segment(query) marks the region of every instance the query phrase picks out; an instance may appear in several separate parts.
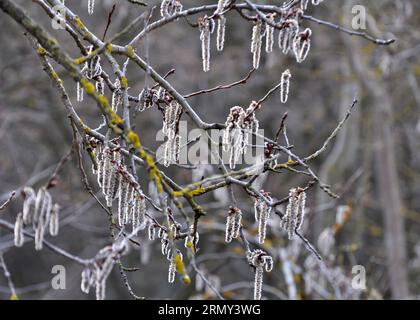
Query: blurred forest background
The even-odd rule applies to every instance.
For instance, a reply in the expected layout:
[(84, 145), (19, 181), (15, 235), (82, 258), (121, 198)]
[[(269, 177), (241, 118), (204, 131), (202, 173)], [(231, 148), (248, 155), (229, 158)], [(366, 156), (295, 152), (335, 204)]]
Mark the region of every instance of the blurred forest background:
[[(289, 102), (281, 105), (279, 94), (273, 94), (258, 113), (260, 124), (268, 137), (274, 137), (284, 111), (288, 112), (287, 132), (297, 154), (308, 155), (318, 149), (343, 117), (356, 95), (359, 101), (350, 118), (326, 152), (311, 163), (312, 169), (342, 197), (336, 201), (317, 188), (308, 190), (306, 221), (302, 232), (323, 255), (321, 233), (334, 225), (338, 211), (345, 209), (350, 213), (349, 219), (336, 234), (333, 247), (327, 253), (326, 264), (336, 279), (351, 279), (353, 265), (363, 265), (366, 270), (367, 290), (354, 293), (319, 276), (312, 280), (306, 275), (314, 271), (308, 258), (311, 254), (297, 238), (289, 242), (272, 216), (266, 246), (275, 260), (274, 271), (265, 274), (264, 299), (418, 299), (420, 295), (420, 92), (420, 2), (416, 0), (340, 1), (325, 0), (320, 6), (309, 6), (309, 14), (350, 28), (353, 5), (365, 5), (368, 15), (367, 32), (378, 38), (397, 38), (396, 42), (388, 46), (379, 46), (360, 37), (353, 37), (306, 20), (301, 23), (313, 31), (311, 52), (304, 63), (298, 64), (294, 58), (282, 54), (276, 45), (272, 54), (263, 53), (260, 67), (245, 84), (226, 90), (198, 96), (188, 100), (206, 122), (224, 122), (230, 108), (235, 105), (248, 106), (251, 101), (259, 99), (280, 81), (281, 73), (288, 68), (293, 72)], [(22, 206), (20, 191), (24, 186), (38, 187), (47, 181), (60, 159), (68, 152), (72, 142), (72, 130), (58, 93), (42, 70), (37, 55), (23, 34), (23, 29), (1, 11), (0, 19), (0, 203), (6, 201), (14, 189), (18, 194), (1, 214), (0, 218), (13, 223)], [(252, 24), (231, 11), (227, 16), (226, 44), (223, 52), (217, 52), (213, 41), (210, 72), (202, 72), (200, 34), (183, 19), (154, 31), (138, 43), (138, 50), (161, 75), (175, 67), (169, 81), (183, 94), (239, 80), (253, 67), (250, 49)], [(20, 299), (94, 299), (94, 294), (86, 295), (79, 290), (82, 267), (46, 249), (35, 251), (31, 240), (20, 249), (13, 246), (13, 233), (0, 228), (0, 247)], [(244, 258), (243, 248), (236, 240), (229, 244), (224, 243), (224, 226), (229, 200), (223, 190), (196, 199), (208, 211), (200, 226), (199, 252), (196, 258), (197, 264), (226, 298), (252, 299), (253, 272)], [(54, 200), (62, 206), (59, 236), (48, 240), (81, 257), (88, 258), (110, 242), (108, 220), (101, 208), (84, 189), (76, 159), (72, 157), (60, 174), (58, 184), (51, 192)], [(127, 275), (135, 293), (151, 299), (215, 298), (212, 292), (196, 283), (193, 270), (189, 270), (194, 283), (187, 287), (180, 282), (167, 283), (167, 262), (160, 252), (160, 241), (148, 242), (146, 232), (141, 232), (142, 249), (134, 248), (123, 260), (125, 265), (141, 268)], [(96, 35), (103, 34), (112, 4), (117, 3), (108, 35), (114, 35), (146, 9), (127, 1), (97, 0), (93, 16), (87, 14), (87, 1), (68, 0), (67, 4)], [(260, 178), (257, 182), (279, 200), (287, 195), (290, 188), (306, 185), (307, 177), (286, 172)], [(161, 113), (149, 109), (134, 118), (135, 128), (146, 146), (153, 149), (158, 146), (155, 136), (162, 124)], [(37, 4), (27, 0), (15, 0), (55, 36), (73, 58), (81, 55), (66, 31), (51, 29), (51, 21)], [(89, 98), (76, 103), (76, 84), (58, 67), (76, 110), (86, 123), (95, 129), (102, 121), (98, 109)], [(118, 269), (114, 268), (107, 284), (107, 299), (130, 299)], [(256, 229), (253, 214), (253, 203), (240, 188), (233, 187), (243, 212), (246, 229), (251, 235)], [(128, 70), (131, 94), (137, 95), (145, 85), (154, 83), (132, 63)], [(67, 290), (51, 289), (51, 267), (64, 264), (67, 271)], [(165, 172), (181, 184), (190, 183), (193, 171), (171, 166)], [(0, 272), (0, 298), (8, 300), (10, 293), (6, 278)], [(146, 171), (138, 169), (143, 191), (149, 192)], [(211, 2), (183, 0), (184, 8)], [(260, 4), (281, 4), (281, 1), (254, 1)], [(115, 42), (125, 45), (133, 34)], [(94, 178), (87, 169), (92, 186), (98, 188)], [(160, 1), (148, 0), (149, 6), (159, 5)], [(85, 156), (85, 168), (90, 169), (89, 159)], [(308, 290), (310, 280), (316, 289)], [(217, 167), (206, 169), (218, 173)], [(157, 8), (153, 20), (160, 14)], [(137, 31), (144, 27), (140, 22)]]

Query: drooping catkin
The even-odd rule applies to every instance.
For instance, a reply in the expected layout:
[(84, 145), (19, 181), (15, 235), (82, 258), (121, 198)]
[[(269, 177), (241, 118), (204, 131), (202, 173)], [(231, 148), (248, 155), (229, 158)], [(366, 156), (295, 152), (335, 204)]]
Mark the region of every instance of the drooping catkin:
[[(263, 244), (265, 240), (266, 236), (266, 231), (267, 223), (270, 217), (271, 210), (272, 208), (263, 198), (259, 197), (255, 200), (254, 206), (255, 214), (255, 218), (258, 223), (258, 240), (260, 244)], [(268, 201), (271, 201), (271, 198), (268, 192), (261, 191), (261, 192)]]
[(304, 61), (308, 55), (311, 47), (311, 37), (312, 33), (311, 29), (307, 28), (302, 32), (297, 35), (294, 39), (293, 44), (293, 49), (297, 62), (300, 63)]
[[(266, 44), (265, 49), (267, 53), (269, 53), (273, 51), (274, 39), (274, 28), (271, 24), (270, 26), (267, 22), (266, 27)], [(275, 14), (271, 13), (270, 12), (267, 16), (268, 21), (274, 23), (274, 20)]]
[(134, 199), (134, 203), (132, 211), (132, 229), (135, 230), (141, 226), (144, 222), (145, 221), (146, 207), (146, 203), (145, 198), (143, 194), (136, 191), (135, 194)]
[(207, 15), (205, 17), (199, 20), (199, 24), (200, 36), (202, 51), (202, 57), (203, 71), (207, 73), (210, 69), (210, 37), (212, 26), (213, 20), (208, 19)]
[(260, 61), (261, 56), (262, 36), (263, 36), (262, 31), (262, 22), (259, 18), (254, 24), (252, 31), (251, 48), (251, 53), (253, 53), (253, 68), (258, 69)]
[(233, 239), (238, 237), (239, 235), (240, 228), (241, 224), (242, 214), (240, 209), (236, 207), (230, 207), (227, 218), (226, 223), (226, 225), (225, 242), (230, 243)]
[(148, 236), (149, 240), (153, 241), (155, 239), (156, 229), (155, 231), (155, 226), (152, 222), (150, 225), (149, 223), (148, 230)]
[(54, 204), (52, 209), (50, 217), (49, 230), (51, 236), (55, 236), (58, 234), (59, 228), (59, 210), (60, 208), (58, 204)]
[(168, 281), (169, 283), (173, 283), (175, 278), (176, 268), (176, 267), (175, 263), (174, 258), (172, 258), (169, 265), (168, 272)]
[(99, 300), (104, 300), (106, 291), (106, 281), (110, 274), (116, 261), (123, 255), (127, 254), (129, 247), (128, 239), (124, 238), (123, 240), (115, 242), (111, 245), (105, 247), (97, 253), (93, 260), (94, 262), (90, 264), (82, 271), (81, 280), (81, 290), (86, 293), (88, 293), (91, 287), (95, 285), (96, 299)]
[(264, 270), (268, 272), (272, 270), (273, 266), (273, 262), (272, 257), (265, 252), (259, 249), (257, 249), (247, 253), (248, 263), (255, 268), (254, 291), (254, 300), (261, 300), (262, 295), (263, 277)]
[(117, 113), (119, 105), (121, 104), (122, 99), (122, 95), (121, 86), (119, 78), (116, 78), (114, 85), (115, 89), (112, 94), (111, 105), (112, 110)]
[(180, 146), (180, 139), (178, 127), (179, 127), (179, 123), (182, 112), (182, 108), (177, 100), (173, 99), (166, 107), (164, 117), (162, 131), (168, 138), (164, 146), (163, 163), (166, 167), (173, 163), (177, 162), (179, 158)]
[(32, 217), (34, 213), (35, 207), (36, 196), (34, 190), (30, 187), (25, 187), (23, 190), (24, 197), (25, 197), (23, 205), (23, 220), (24, 224), (28, 224), (32, 221)]
[(104, 95), (105, 86), (104, 79), (101, 77), (97, 77), (97, 80), (95, 84), (96, 88), (96, 91), (100, 94)]
[(283, 72), (281, 76), (280, 95), (280, 99), (282, 103), (286, 103), (287, 102), (289, 93), (290, 85), (291, 74), (289, 69), (287, 69), (287, 70)]
[(280, 48), (284, 54), (287, 54), (292, 47), (292, 44), (295, 37), (298, 32), (299, 28), (299, 25), (296, 19), (287, 19), (283, 24), (281, 30), (280, 28), (278, 43)]
[[(56, 204), (53, 205), (51, 195), (45, 186), (39, 189), (37, 193), (30, 187), (24, 187), (22, 193), (24, 197), (23, 210), (22, 214), (18, 215), (15, 226), (15, 236), (17, 231), (19, 231), (19, 226), (30, 225), (35, 233), (34, 239), (35, 239), (35, 250), (42, 250), (44, 235), (46, 228), (54, 227), (55, 235), (58, 233), (58, 214), (56, 211), (59, 206)], [(14, 239), (19, 243), (19, 237)]]
[(81, 82), (77, 82), (76, 93), (76, 98), (77, 102), (82, 102), (84, 97), (84, 90), (80, 83)]
[(282, 219), (281, 226), (286, 232), (287, 230), (289, 240), (293, 239), (295, 235), (296, 231), (300, 229), (304, 219), (306, 200), (306, 195), (303, 189), (297, 188), (292, 188), (289, 193), (289, 199), (288, 204), (286, 208), (286, 212)]
[(263, 271), (264, 271), (262, 266), (257, 266), (255, 269), (254, 291), (254, 300), (261, 300), (262, 293), (263, 277)]
[(23, 224), (23, 214), (21, 213), (20, 212), (17, 216), (16, 221), (14, 227), (14, 245), (17, 247), (21, 247), (24, 243)]
[(94, 10), (95, 0), (88, 0), (88, 12), (91, 16), (93, 14)]
[(222, 141), (224, 151), (230, 152), (229, 161), (230, 168), (234, 169), (242, 156), (246, 152), (248, 139), (248, 131), (256, 132), (259, 125), (254, 113), (255, 109), (253, 108), (252, 103), (245, 113), (243, 108), (239, 106), (235, 106), (231, 108), (225, 124)]
[(35, 245), (35, 250), (40, 251), (38, 250), (42, 250), (43, 246), (44, 232), (45, 230), (43, 225), (41, 224), (40, 224), (36, 227), (35, 231), (35, 235), (34, 239)]
[(217, 45), (217, 49), (218, 51), (222, 51), (224, 47), (225, 40), (226, 26), (226, 17), (223, 15), (222, 15), (218, 18), (217, 23), (217, 40), (216, 38)]

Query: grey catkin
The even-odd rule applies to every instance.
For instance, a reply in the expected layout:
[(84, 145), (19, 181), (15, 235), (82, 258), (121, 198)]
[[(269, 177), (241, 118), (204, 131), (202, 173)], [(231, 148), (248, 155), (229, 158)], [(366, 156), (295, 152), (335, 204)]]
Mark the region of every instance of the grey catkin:
[(24, 243), (23, 224), (24, 226), (23, 219), (23, 214), (21, 213), (20, 212), (17, 216), (14, 227), (14, 245), (17, 247), (21, 247)]

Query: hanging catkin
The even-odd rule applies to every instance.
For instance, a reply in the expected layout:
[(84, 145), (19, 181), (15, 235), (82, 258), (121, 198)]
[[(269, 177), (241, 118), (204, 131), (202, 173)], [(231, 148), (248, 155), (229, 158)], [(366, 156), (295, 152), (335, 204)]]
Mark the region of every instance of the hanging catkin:
[(226, 226), (225, 241), (229, 244), (235, 237), (236, 239), (239, 235), (240, 227), (241, 225), (242, 213), (240, 209), (236, 207), (230, 207), (227, 218), (226, 222)]
[(261, 300), (262, 295), (263, 275), (264, 271), (269, 272), (273, 269), (273, 261), (272, 257), (265, 252), (259, 249), (255, 249), (257, 250), (249, 251), (247, 254), (248, 263), (255, 268), (254, 289), (254, 300)]
[(24, 243), (23, 224), (23, 214), (21, 213), (20, 212), (17, 216), (14, 228), (14, 245), (17, 247), (21, 247)]
[(93, 14), (94, 10), (95, 0), (88, 0), (88, 12), (91, 16)]
[[(266, 27), (266, 45), (265, 49), (267, 53), (269, 53), (273, 51), (274, 39), (274, 28), (271, 24), (270, 26), (267, 22)], [(274, 23), (274, 19), (275, 15), (274, 13), (271, 13), (267, 14), (267, 20), (272, 23)]]
[(311, 38), (312, 33), (311, 29), (307, 28), (296, 36), (293, 42), (293, 49), (297, 62), (300, 63), (304, 61), (308, 55), (311, 47)]
[(262, 38), (262, 22), (259, 18), (254, 24), (252, 31), (251, 48), (251, 53), (253, 53), (253, 68), (258, 69), (260, 61), (261, 54)]
[(288, 99), (290, 84), (291, 74), (289, 69), (287, 69), (287, 70), (283, 72), (281, 76), (280, 93), (280, 99), (282, 103), (286, 103)]
[(202, 57), (203, 71), (207, 73), (210, 69), (210, 33), (211, 35), (213, 28), (214, 30), (214, 23), (213, 19), (209, 19), (206, 15), (204, 18), (200, 18), (199, 21), (200, 38), (201, 42), (202, 50)]
[(272, 200), (268, 192), (264, 192), (263, 189), (261, 192), (263, 196), (264, 196), (266, 200), (265, 200), (264, 199), (260, 197), (256, 198), (254, 205), (255, 214), (255, 218), (258, 223), (258, 240), (260, 244), (263, 244), (265, 240), (266, 236), (266, 229), (267, 223), (270, 217), (271, 207), (266, 201), (267, 200), (270, 201)]
[(288, 233), (288, 237), (290, 240), (294, 238), (295, 234), (300, 228), (303, 222), (304, 218), (306, 201), (306, 195), (303, 189), (297, 188), (292, 188), (289, 193), (289, 199), (288, 204), (286, 208), (286, 212), (282, 219), (281, 226)]
[(217, 45), (217, 49), (218, 51), (222, 51), (224, 47), (225, 39), (226, 21), (226, 17), (223, 15), (222, 15), (218, 18), (217, 23), (217, 40), (216, 38)]

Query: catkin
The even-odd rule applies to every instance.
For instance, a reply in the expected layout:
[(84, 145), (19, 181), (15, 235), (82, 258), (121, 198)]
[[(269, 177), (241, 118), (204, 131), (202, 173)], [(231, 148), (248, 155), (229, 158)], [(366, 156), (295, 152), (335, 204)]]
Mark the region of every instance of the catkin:
[(76, 94), (76, 98), (77, 102), (82, 102), (84, 97), (84, 90), (80, 83), (81, 82), (77, 82)]
[(263, 267), (261, 266), (257, 266), (255, 270), (254, 292), (254, 300), (261, 300), (262, 293), (263, 275)]
[(172, 100), (166, 107), (163, 122), (162, 132), (167, 135), (168, 139), (164, 146), (163, 163), (167, 168), (170, 164), (175, 163), (179, 160), (180, 146), (180, 137), (178, 131), (179, 122), (182, 112), (182, 108), (176, 100)]
[(252, 31), (251, 52), (252, 54), (253, 52), (253, 68), (258, 69), (260, 61), (261, 55), (262, 35), (262, 22), (261, 20), (257, 20), (254, 25)]
[(35, 244), (35, 250), (40, 251), (38, 250), (42, 250), (43, 246), (44, 232), (44, 226), (41, 224), (39, 224), (37, 228), (35, 230), (35, 236), (34, 240)]
[(293, 42), (293, 49), (297, 62), (300, 63), (304, 61), (308, 55), (311, 47), (311, 38), (312, 33), (311, 29), (307, 28), (296, 36)]
[(279, 37), (278, 41), (279, 47), (282, 51), (286, 55), (292, 47), (292, 44), (295, 37), (299, 29), (299, 27), (298, 22), (294, 19), (289, 19), (284, 22), (282, 27), (279, 33)]
[(119, 105), (120, 105), (122, 100), (121, 91), (121, 86), (120, 81), (117, 77), (114, 83), (114, 85), (115, 89), (112, 94), (111, 105), (112, 110), (115, 112), (119, 111), (118, 110)]
[(14, 245), (17, 247), (21, 247), (24, 243), (23, 224), (23, 214), (21, 213), (20, 212), (17, 216), (14, 228)]
[(225, 242), (230, 243), (233, 239), (238, 237), (239, 235), (240, 228), (241, 224), (242, 214), (240, 209), (235, 207), (230, 207), (227, 218), (226, 223)]
[(290, 84), (291, 74), (289, 69), (287, 69), (287, 70), (283, 72), (281, 76), (280, 93), (280, 99), (282, 103), (286, 103), (288, 99)]
[(34, 190), (30, 187), (25, 187), (23, 190), (23, 194), (25, 195), (25, 199), (23, 205), (23, 220), (24, 224), (28, 224), (30, 223), (32, 219), (32, 215), (34, 214), (36, 197)]
[(41, 250), (43, 246), (43, 242), (45, 230), (49, 227), (51, 235), (58, 235), (58, 212), (59, 204), (53, 204), (51, 195), (46, 187), (41, 187), (37, 193), (30, 187), (24, 187), (23, 192), (24, 197), (23, 212), (17, 216), (15, 227), (15, 243), (17, 247), (23, 240), (23, 235), (19, 238), (19, 234), (22, 230), (24, 225), (31, 225), (35, 234), (34, 239), (35, 239), (35, 250)]
[(176, 267), (175, 263), (174, 258), (172, 258), (169, 265), (168, 272), (168, 281), (169, 283), (173, 283), (175, 278), (176, 268)]
[(242, 156), (246, 151), (248, 135), (244, 130), (255, 132), (258, 130), (258, 121), (255, 116), (254, 111), (251, 104), (250, 108), (245, 112), (242, 107), (238, 106), (232, 107), (226, 120), (222, 138), (223, 150), (230, 153), (229, 158), (229, 164), (231, 169), (234, 169)]
[(288, 204), (286, 208), (286, 212), (283, 218), (282, 217), (281, 227), (288, 233), (288, 237), (290, 240), (294, 238), (296, 232), (300, 229), (304, 219), (306, 200), (306, 195), (303, 190), (298, 188), (290, 189), (289, 195), (289, 199)]
[[(265, 240), (266, 236), (266, 227), (270, 216), (271, 210), (271, 208), (265, 200), (261, 198), (257, 198), (254, 204), (254, 206), (255, 218), (258, 223), (258, 239), (260, 244), (263, 244)], [(267, 192), (262, 191), (263, 194), (267, 200), (271, 201), (271, 198)]]
[(85, 268), (82, 272), (81, 277), (81, 291), (87, 294), (89, 293), (91, 284), (90, 282), (91, 280), (91, 271), (89, 268)]
[(249, 264), (255, 268), (254, 291), (254, 300), (261, 300), (262, 295), (263, 277), (263, 273), (265, 269), (266, 273), (271, 271), (273, 267), (273, 261), (271, 256), (267, 255), (267, 253), (259, 249), (257, 249), (247, 253), (247, 259)]
[(50, 215), (49, 231), (51, 236), (55, 236), (58, 234), (59, 228), (59, 205), (55, 203), (52, 209), (51, 216)]
[(149, 240), (153, 241), (155, 238), (155, 228), (154, 224), (149, 224), (148, 231), (148, 236)]
[(211, 29), (210, 31), (211, 25), (209, 24), (211, 24), (210, 20), (206, 17), (203, 18), (199, 24), (200, 32), (200, 37), (202, 49), (202, 57), (203, 71), (207, 73), (210, 69), (210, 37)]
[[(267, 22), (266, 27), (266, 45), (265, 49), (267, 53), (269, 53), (273, 51), (274, 39), (274, 27), (270, 25)], [(270, 13), (271, 14), (267, 14), (267, 18), (270, 22), (274, 23), (274, 14)]]
[(219, 18), (217, 21), (217, 40), (216, 38), (217, 45), (217, 49), (218, 51), (222, 51), (224, 47), (225, 40), (226, 24), (226, 17), (223, 15), (219, 17)]
[(91, 16), (93, 14), (94, 10), (95, 0), (88, 0), (88, 12)]

